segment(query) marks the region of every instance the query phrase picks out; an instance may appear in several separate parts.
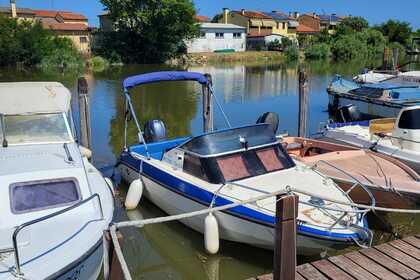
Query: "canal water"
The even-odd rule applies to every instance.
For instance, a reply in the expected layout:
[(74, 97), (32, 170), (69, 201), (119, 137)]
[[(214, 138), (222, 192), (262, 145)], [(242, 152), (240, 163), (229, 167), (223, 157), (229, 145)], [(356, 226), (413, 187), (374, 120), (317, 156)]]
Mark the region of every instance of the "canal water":
[[(245, 245), (222, 241), (220, 253), (213, 256), (206, 254), (203, 245), (203, 236), (177, 222), (124, 229), (124, 252), (130, 268), (135, 279), (206, 279), (210, 280), (243, 279), (270, 272), (272, 268), (272, 252), (253, 248)], [(255, 122), (262, 113), (269, 111), (278, 113), (280, 117), (279, 133), (286, 132), (294, 136), (297, 131), (298, 101), (297, 88), (297, 64), (223, 64), (191, 67), (187, 70), (212, 74), (215, 93), (233, 126), (243, 125)], [(108, 69), (102, 72), (72, 73), (43, 72), (38, 69), (27, 70), (21, 69), (0, 69), (0, 81), (60, 81), (76, 93), (77, 78), (81, 73), (87, 77), (90, 86), (94, 164), (106, 173), (110, 174), (123, 146), (124, 120), (124, 102), (121, 84), (124, 78), (131, 75), (153, 71), (166, 70), (176, 70), (167, 66), (157, 65), (133, 65)], [(200, 86), (190, 82), (169, 82), (149, 85), (133, 90), (132, 97), (138, 116), (142, 122), (152, 119), (162, 119), (167, 127), (169, 137), (181, 136), (200, 133), (202, 129)], [(328, 121), (326, 87), (337, 72), (348, 79), (363, 69), (378, 64), (362, 62), (332, 64), (324, 62), (315, 62), (304, 65), (309, 77), (309, 135), (317, 133), (321, 123)], [(126, 212), (120, 206), (116, 214), (116, 220), (146, 218), (166, 215), (158, 208), (144, 199), (135, 211)], [(420, 223), (412, 217), (392, 216), (391, 220), (398, 221), (397, 232), (405, 232), (406, 228), (414, 229), (420, 233)], [(220, 129), (226, 127), (222, 115), (215, 106), (215, 128)], [(129, 144), (136, 141), (136, 131), (132, 123), (129, 132)], [(376, 241), (386, 241), (391, 236), (377, 231)], [(122, 202), (127, 188), (120, 184), (119, 193)], [(77, 99), (74, 95), (73, 104), (77, 120)], [(299, 256), (298, 261), (301, 263), (310, 260)]]

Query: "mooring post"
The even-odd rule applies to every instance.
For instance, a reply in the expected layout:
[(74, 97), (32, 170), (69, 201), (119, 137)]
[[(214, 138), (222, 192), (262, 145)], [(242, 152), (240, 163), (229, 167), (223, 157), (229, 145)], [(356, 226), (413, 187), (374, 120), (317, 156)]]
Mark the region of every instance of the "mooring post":
[[(106, 242), (105, 248), (108, 248), (107, 261), (109, 262), (105, 263), (105, 258), (104, 260), (104, 280), (124, 280), (124, 275), (119, 261), (115, 251), (111, 236), (109, 230), (108, 230), (104, 232), (105, 239), (104, 237), (104, 242)], [(121, 247), (122, 247), (123, 239), (123, 235), (118, 231), (116, 232), (118, 240), (118, 241)]]
[(384, 48), (383, 59), (383, 63), (382, 67), (383, 69), (381, 70), (388, 70), (389, 68), (390, 49), (387, 47)]
[(281, 195), (276, 197), (276, 211), (275, 240), (273, 280), (284, 280), (295, 279), (296, 267), (297, 260), (296, 259), (296, 243), (297, 227), (298, 205), (299, 197), (296, 195)]
[(79, 103), (80, 123), (80, 145), (86, 148), (91, 149), (91, 128), (90, 111), (89, 92), (88, 83), (85, 77), (80, 77), (78, 80), (78, 99)]
[(399, 49), (397, 48), (393, 48), (392, 51), (392, 66), (394, 71), (397, 71), (398, 70), (399, 54)]
[(306, 137), (307, 127), (308, 108), (309, 96), (308, 85), (307, 80), (307, 76), (306, 72), (303, 68), (299, 67), (298, 78), (299, 76), (299, 115), (298, 132), (298, 136), (301, 137)]
[(204, 132), (209, 132), (213, 131), (213, 99), (212, 95), (210, 91), (210, 88), (212, 84), (212, 78), (210, 74), (205, 74), (206, 77), (209, 83), (207, 85), (203, 85), (203, 128)]

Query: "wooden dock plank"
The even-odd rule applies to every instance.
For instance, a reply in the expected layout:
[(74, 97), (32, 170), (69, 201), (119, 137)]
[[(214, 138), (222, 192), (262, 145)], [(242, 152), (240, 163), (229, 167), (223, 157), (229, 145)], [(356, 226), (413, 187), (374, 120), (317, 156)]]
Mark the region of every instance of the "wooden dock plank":
[(327, 260), (321, 260), (313, 262), (312, 261), (312, 265), (328, 277), (335, 280), (352, 280), (356, 279), (352, 277), (329, 261)]
[(376, 249), (381, 251), (381, 252), (398, 261), (404, 265), (418, 272), (420, 272), (420, 261), (417, 260), (394, 247), (388, 244), (382, 244), (374, 247), (376, 248)]
[(406, 242), (402, 240), (395, 240), (388, 243), (388, 244), (398, 249), (415, 258), (419, 260), (420, 260), (420, 249), (417, 248)]
[(403, 239), (402, 240), (420, 249), (420, 239), (413, 236), (409, 236), (411, 237), (407, 237)]
[(375, 262), (357, 252), (353, 252), (343, 255), (346, 257), (353, 261), (353, 262), (357, 264), (377, 277), (384, 280), (401, 280), (402, 278), (396, 275), (390, 271), (381, 266)]
[(363, 249), (359, 251), (362, 254), (382, 265), (400, 276), (405, 279), (413, 279), (413, 280), (420, 276), (420, 274), (404, 265), (373, 248), (369, 248), (367, 249)]
[(341, 255), (339, 256), (330, 257), (329, 260), (330, 261), (340, 268), (345, 271), (353, 277), (358, 280), (380, 280), (372, 274), (346, 257)]
[(297, 272), (305, 278), (309, 280), (329, 280), (324, 276), (316, 269), (310, 264), (304, 264), (297, 267)]

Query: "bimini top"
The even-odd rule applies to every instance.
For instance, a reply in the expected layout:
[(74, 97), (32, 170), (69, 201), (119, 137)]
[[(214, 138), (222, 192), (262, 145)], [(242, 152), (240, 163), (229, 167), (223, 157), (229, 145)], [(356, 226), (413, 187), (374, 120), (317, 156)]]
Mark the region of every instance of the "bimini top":
[(19, 82), (15, 83), (0, 83), (0, 114), (9, 115), (29, 114), (48, 113), (67, 112), (70, 108), (71, 94), (69, 90), (60, 83), (56, 82)]
[(264, 146), (273, 145), (278, 143), (271, 127), (269, 124), (257, 124), (255, 125), (242, 127), (217, 131), (195, 137), (180, 147), (187, 152), (193, 153), (201, 157), (206, 157), (235, 152), (244, 148), (244, 144), (241, 141), (241, 137), (246, 143), (247, 149)]
[(123, 82), (124, 92), (131, 88), (137, 86), (144, 84), (154, 83), (164, 81), (196, 81), (202, 84), (207, 84), (208, 80), (204, 74), (199, 73), (195, 72), (175, 71), (163, 71), (159, 72), (155, 72), (137, 75), (126, 78)]

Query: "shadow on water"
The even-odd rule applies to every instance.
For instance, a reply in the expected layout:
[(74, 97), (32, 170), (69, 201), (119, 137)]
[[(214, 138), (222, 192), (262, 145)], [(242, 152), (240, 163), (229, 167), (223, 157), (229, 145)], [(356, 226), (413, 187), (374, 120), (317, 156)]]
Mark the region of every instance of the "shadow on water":
[[(220, 253), (215, 256), (210, 256), (205, 253), (203, 246), (203, 236), (179, 223), (168, 223), (124, 230), (125, 240), (124, 251), (133, 274), (139, 279), (241, 279), (271, 271), (272, 267), (272, 252), (230, 242), (222, 242)], [(287, 131), (292, 135), (296, 134), (298, 108), (297, 83), (297, 64), (271, 64), (267, 65), (255, 64), (225, 64), (189, 67), (190, 71), (209, 73), (213, 76), (215, 93), (234, 126), (254, 123), (263, 112), (272, 111), (280, 115), (280, 125), (279, 132)], [(160, 65), (129, 65), (122, 67), (111, 68), (99, 73), (83, 73), (88, 79), (90, 85), (93, 151), (95, 165), (101, 168), (114, 165), (123, 146), (124, 124), (124, 101), (121, 84), (124, 78), (131, 75), (153, 71), (175, 69)], [(138, 115), (142, 124), (149, 119), (162, 119), (165, 123), (169, 137), (181, 136), (200, 133), (202, 129), (200, 86), (190, 83), (169, 82), (141, 87), (133, 90), (132, 97)], [(377, 62), (362, 62), (330, 64), (325, 62), (312, 62), (304, 65), (309, 75), (310, 105), (309, 114), (309, 128), (311, 134), (317, 132), (320, 122), (328, 121), (326, 87), (337, 72), (348, 78)], [(78, 77), (81, 73), (71, 73), (43, 72), (38, 69), (0, 69), (0, 81), (59, 81), (69, 88), (75, 97)], [(117, 220), (125, 220), (130, 218), (162, 216), (166, 215), (146, 200), (142, 200), (138, 210), (126, 213), (121, 207), (117, 211)], [(420, 221), (412, 217), (393, 215), (388, 218), (398, 222), (394, 230), (405, 233), (420, 232)], [(128, 144), (135, 143), (137, 131), (131, 121), (128, 133)], [(215, 107), (215, 127), (219, 129), (225, 127), (224, 119)], [(388, 240), (392, 235), (376, 232), (376, 240), (380, 242)], [(73, 106), (76, 122), (78, 121), (77, 98), (73, 98)], [(305, 262), (310, 259), (299, 258), (299, 262)], [(121, 188), (122, 198), (126, 186)]]

